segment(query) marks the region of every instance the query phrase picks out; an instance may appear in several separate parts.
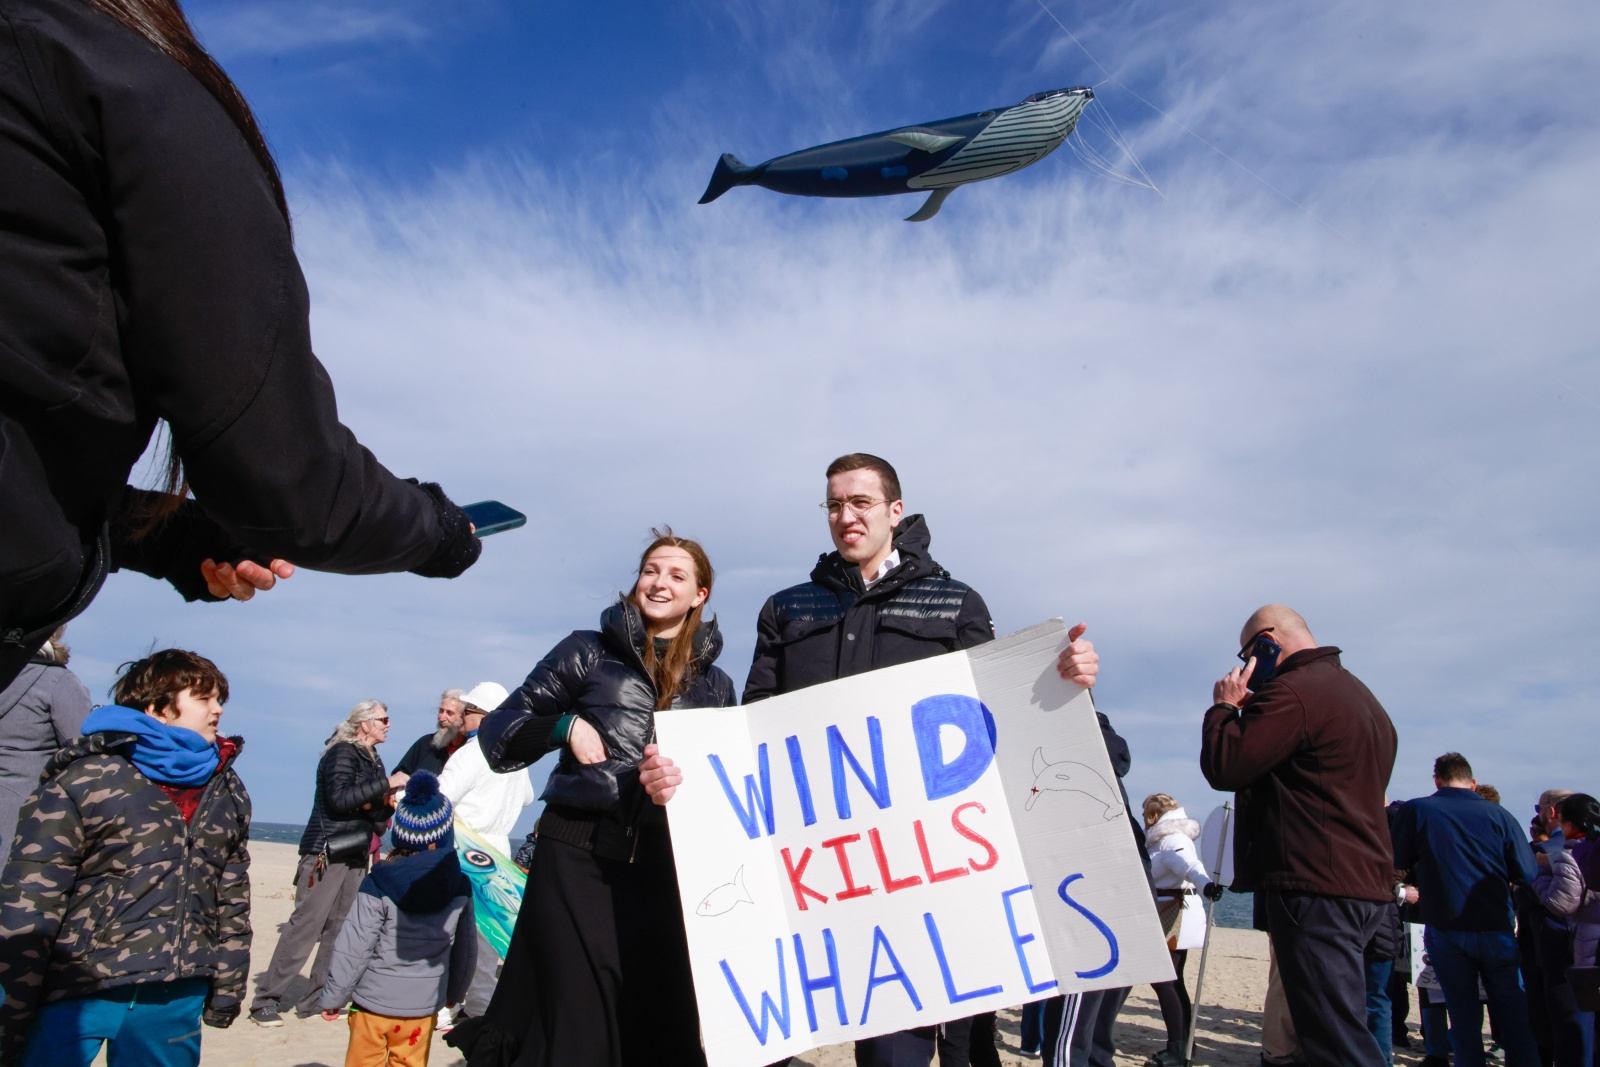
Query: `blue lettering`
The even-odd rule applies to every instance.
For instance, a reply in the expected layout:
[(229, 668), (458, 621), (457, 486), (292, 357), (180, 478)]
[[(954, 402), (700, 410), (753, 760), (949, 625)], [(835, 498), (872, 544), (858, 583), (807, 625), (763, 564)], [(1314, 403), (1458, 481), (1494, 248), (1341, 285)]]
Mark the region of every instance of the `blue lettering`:
[(1024, 950), (1026, 944), (1035, 940), (1035, 934), (1029, 933), (1024, 935), (1019, 933), (1013, 908), (1010, 897), (1033, 889), (1031, 885), (1024, 885), (1010, 890), (1004, 891), (1001, 895), (1010, 933), (1026, 987), (1030, 993), (1039, 993), (1057, 986), (1057, 981), (1053, 979), (1043, 983), (1034, 984)]
[(1117, 967), (1119, 960), (1119, 948), (1117, 939), (1113, 931), (1098, 917), (1085, 907), (1074, 900), (1067, 894), (1067, 886), (1084, 877), (1081, 873), (1071, 875), (1062, 881), (1058, 888), (1058, 894), (1064, 902), (1088, 919), (1109, 943), (1110, 957), (1106, 964), (1096, 969), (1075, 972), (1079, 978), (1089, 979), (1098, 978), (1111, 972)]
[(948, 1001), (953, 1004), (1001, 992), (1003, 987), (996, 985), (964, 993), (957, 992), (940, 934), (931, 912), (925, 912), (924, 917), (926, 928), (940, 968)]
[(851, 809), (843, 763), (848, 763), (879, 809), (887, 809), (891, 803), (880, 721), (875, 716), (867, 716), (866, 720), (874, 774), (870, 780), (864, 769), (846, 744), (838, 727), (831, 724), (827, 729), (830, 765), (836, 809), (839, 819), (850, 819)]
[(788, 755), (805, 826), (811, 826), (817, 821), (808, 776), (797, 736), (790, 735), (785, 742)]
[(831, 987), (834, 991), (835, 1007), (839, 1026), (848, 1026), (848, 1017), (845, 1004), (835, 942), (831, 929), (824, 927), (821, 931), (829, 970), (823, 977), (814, 979), (809, 976), (801, 935), (797, 933), (793, 935), (797, 963), (802, 989), (805, 999), (808, 1024), (813, 1033), (819, 1029), (812, 993)]
[(790, 1035), (790, 1008), (787, 990), (787, 972), (785, 967), (782, 939), (778, 938), (775, 942), (780, 983), (781, 1012), (777, 1007), (766, 990), (761, 990), (761, 1019), (758, 1023), (726, 960), (720, 961), (720, 968), (731, 991), (760, 1044), (764, 1046), (767, 1042), (770, 1022), (775, 1020), (783, 1037), (787, 1039)]
[[(981, 703), (973, 697), (955, 694), (940, 694), (919, 701), (911, 708), (913, 727), (927, 800), (933, 801), (959, 793), (977, 781), (993, 762), (994, 740), (991, 715)], [(964, 739), (961, 751), (953, 761), (944, 764), (940, 732), (946, 724), (961, 730)]]
[(750, 839), (756, 839), (760, 834), (760, 825), (757, 820), (758, 813), (763, 817), (766, 834), (774, 834), (774, 818), (768, 753), (766, 744), (762, 743), (758, 749), (758, 765), (760, 784), (758, 789), (754, 776), (746, 774), (744, 781), (748, 809), (741, 803), (719, 756), (713, 753), (708, 754), (709, 761), (735, 814)]
[[(867, 1022), (873, 991), (877, 986), (897, 981), (903, 985), (916, 1011), (922, 1011), (922, 1004), (908, 976), (898, 960), (881, 927), (874, 926), (874, 937), (866, 996), (861, 1017), (858, 1025), (863, 1025)], [(877, 976), (876, 971), (880, 946), (895, 969), (882, 976)]]

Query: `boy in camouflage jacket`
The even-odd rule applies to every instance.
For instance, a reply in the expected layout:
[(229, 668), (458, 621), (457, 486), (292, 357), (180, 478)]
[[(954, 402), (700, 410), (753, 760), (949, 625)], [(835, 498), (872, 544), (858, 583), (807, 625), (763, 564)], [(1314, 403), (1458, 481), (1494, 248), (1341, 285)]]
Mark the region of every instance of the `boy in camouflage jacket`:
[(39, 788), (22, 810), (14, 846), (0, 885), (0, 1064), (89, 1065), (106, 1041), (114, 1061), (192, 1067), (199, 1062), (201, 1022), (225, 1028), (238, 1014), (246, 983), (250, 941), (248, 863), (249, 796), (232, 766), (243, 740), (216, 735), (228, 682), (210, 661), (193, 653), (167, 649), (129, 666), (112, 691), (120, 706), (97, 708), (84, 723), (84, 737), (64, 748), (48, 763)]

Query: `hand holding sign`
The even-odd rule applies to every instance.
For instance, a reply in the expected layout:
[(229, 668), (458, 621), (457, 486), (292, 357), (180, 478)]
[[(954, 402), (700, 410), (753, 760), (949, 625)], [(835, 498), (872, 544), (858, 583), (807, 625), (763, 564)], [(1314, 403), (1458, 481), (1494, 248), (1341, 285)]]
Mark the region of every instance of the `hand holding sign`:
[(645, 758), (639, 765), (641, 783), (654, 803), (663, 806), (669, 802), (682, 781), (682, 773), (672, 759), (660, 754), (658, 745), (651, 743), (644, 748)]
[(1092, 643), (1081, 638), (1087, 629), (1086, 624), (1080, 623), (1073, 626), (1068, 633), (1069, 645), (1060, 653), (1057, 663), (1057, 670), (1063, 679), (1086, 688), (1093, 687), (1098, 671), (1098, 655)]

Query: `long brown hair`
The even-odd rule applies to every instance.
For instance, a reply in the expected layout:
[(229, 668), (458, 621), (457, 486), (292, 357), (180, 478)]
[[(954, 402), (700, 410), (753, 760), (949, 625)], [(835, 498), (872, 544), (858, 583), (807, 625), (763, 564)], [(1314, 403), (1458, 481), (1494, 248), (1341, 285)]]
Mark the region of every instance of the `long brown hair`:
[(696, 589), (707, 589), (707, 598), (689, 612), (676, 636), (671, 639), (663, 656), (658, 658), (655, 651), (655, 642), (647, 638), (644, 650), (644, 665), (657, 690), (657, 710), (667, 709), (693, 676), (695, 641), (714, 580), (714, 572), (705, 550), (695, 541), (674, 536), (670, 526), (650, 530), (654, 538), (641, 555), (633, 591), (628, 596), (637, 609), (637, 579), (652, 553), (663, 547), (680, 548), (690, 556), (696, 570)]
[[(129, 28), (185, 69), (216, 99), (244, 139), (268, 179), (277, 206), (287, 225), (292, 228), (281, 175), (252, 111), (239, 89), (198, 41), (177, 0), (86, 0), (89, 6)], [(165, 496), (133, 517), (133, 535), (140, 538), (155, 529), (178, 509), (188, 492), (188, 483), (175, 444), (169, 440), (167, 464), (162, 491)]]

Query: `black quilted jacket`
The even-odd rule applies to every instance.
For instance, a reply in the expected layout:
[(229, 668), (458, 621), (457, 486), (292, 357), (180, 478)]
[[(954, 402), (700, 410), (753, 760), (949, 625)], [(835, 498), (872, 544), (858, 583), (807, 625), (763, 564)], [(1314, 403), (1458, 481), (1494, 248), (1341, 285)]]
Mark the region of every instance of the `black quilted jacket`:
[(17, 837), (0, 886), (0, 982), (6, 996), (0, 1007), (0, 1062), (15, 1063), (32, 1019), (44, 1004), (130, 984), (167, 982), (194, 977), (211, 978), (207, 1015), (223, 1024), (236, 1013), (246, 987), (251, 934), (247, 847), (251, 809), (249, 798), (228, 757), (204, 788), (192, 819), (186, 823), (178, 807), (127, 759), (134, 734), (98, 731), (72, 743), (53, 756), (34, 795), (22, 809)]
[[(646, 673), (643, 660), (645, 632), (637, 609), (624, 598), (603, 612), (600, 631), (576, 631), (551, 650), (480, 728), (479, 739), (490, 767), (501, 773), (520, 770), (554, 748), (548, 737), (557, 718), (570, 712), (579, 715), (601, 734), (609, 758), (597, 764), (582, 765), (564, 748), (542, 796), (547, 803), (582, 812), (613, 816), (631, 824), (642, 809), (637, 764), (654, 735), (655, 686)], [(672, 704), (674, 708), (727, 707), (737, 702), (731, 678), (713, 664), (723, 645), (715, 618), (702, 624), (697, 634), (691, 677)]]
[[(373, 749), (350, 742), (338, 742), (327, 748), (319, 764), (313, 808), (299, 848), (300, 855), (314, 855), (321, 852), (328, 837), (359, 829), (381, 836), (394, 809), (388, 802), (388, 776), (381, 759)], [(349, 866), (365, 866), (365, 857), (349, 862)]]
[(931, 535), (921, 514), (905, 517), (896, 530), (894, 543), (902, 563), (866, 591), (857, 566), (844, 561), (836, 551), (820, 557), (809, 582), (783, 590), (769, 598), (759, 614), (756, 651), (742, 700), (746, 703), (859, 673), (972, 647), (993, 639), (994, 630), (988, 609), (978, 592), (955, 580), (927, 554)]

